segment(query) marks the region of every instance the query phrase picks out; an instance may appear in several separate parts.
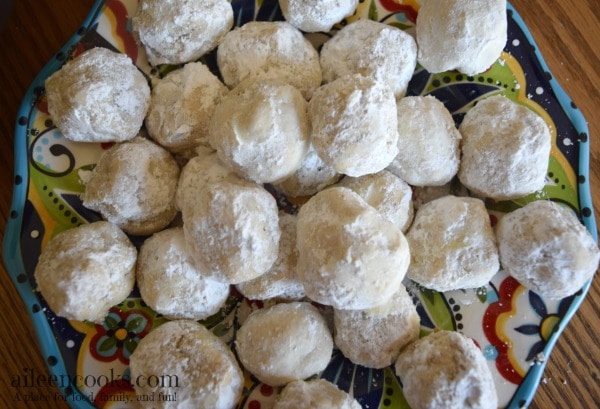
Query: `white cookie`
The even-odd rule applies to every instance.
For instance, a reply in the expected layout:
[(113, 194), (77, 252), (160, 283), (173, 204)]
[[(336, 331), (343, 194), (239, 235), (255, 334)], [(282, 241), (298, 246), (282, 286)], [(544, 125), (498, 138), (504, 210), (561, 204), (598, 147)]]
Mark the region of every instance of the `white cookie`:
[(461, 143), (462, 155), (458, 176), (462, 184), (476, 194), (498, 200), (514, 199), (536, 192), (544, 187), (551, 146), (551, 133), (543, 118), (528, 108), (500, 95), (496, 95), (480, 101), (467, 112), (459, 128), (463, 138)]
[(34, 273), (38, 288), (52, 310), (57, 315), (72, 320), (85, 320), (101, 324), (110, 308), (124, 300), (132, 291), (135, 280), (135, 267), (137, 251), (126, 235), (114, 224), (103, 221), (99, 221), (63, 231), (53, 237), (43, 249)]
[(280, 304), (254, 311), (248, 317), (238, 331), (235, 346), (239, 358), (245, 368), (262, 382), (272, 386), (284, 385), (292, 381), (307, 378), (325, 369), (331, 358), (333, 347), (333, 341), (326, 323), (316, 308), (307, 302), (293, 302)]
[(150, 103), (150, 88), (144, 76), (127, 55), (96, 47), (84, 52), (65, 64), (62, 68), (51, 75), (45, 82), (48, 109), (53, 121), (66, 139), (79, 142), (120, 142), (133, 139), (139, 132)]
[(538, 200), (530, 203), (501, 217), (496, 228), (501, 263), (504, 270), (529, 289), (545, 297), (556, 299), (567, 297), (577, 292), (588, 280), (592, 278), (598, 267), (600, 256), (600, 252), (596, 243), (589, 232), (580, 222), (572, 211), (554, 202), (546, 200)]
[(274, 404), (273, 409), (361, 409), (361, 405), (347, 393), (341, 390), (334, 384), (322, 378), (309, 381), (298, 380), (288, 383), (283, 389)]
[(411, 260), (408, 270), (407, 277), (427, 288), (439, 291), (447, 291), (461, 289), (476, 288), (486, 285), (499, 270), (498, 251), (494, 234), (488, 214), (484, 204), (481, 199), (448, 195), (424, 204), (417, 210), (414, 220), (406, 236), (408, 241), (411, 253)]

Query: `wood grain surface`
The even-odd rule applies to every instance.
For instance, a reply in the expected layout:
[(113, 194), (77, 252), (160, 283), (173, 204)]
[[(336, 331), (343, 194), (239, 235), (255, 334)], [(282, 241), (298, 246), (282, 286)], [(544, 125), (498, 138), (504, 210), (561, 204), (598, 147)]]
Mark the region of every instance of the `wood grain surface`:
[[(19, 0), (11, 9), (3, 3), (0, 19), (0, 108), (0, 239), (4, 240), (4, 233), (10, 210), (13, 176), (13, 134), (17, 110), (24, 94), (36, 75), (53, 55), (80, 26), (93, 4), (93, 0)], [(513, 4), (527, 24), (555, 78), (581, 110), (588, 121), (591, 148), (590, 177), (596, 219), (600, 212), (600, 101), (600, 3), (596, 0), (513, 0)], [(540, 409), (555, 408), (596, 408), (600, 399), (600, 349), (598, 342), (600, 331), (600, 278), (596, 276), (587, 297), (556, 344), (531, 407)], [(11, 377), (23, 373), (24, 368), (31, 368), (37, 373), (48, 374), (46, 365), (41, 355), (33, 329), (23, 305), (3, 266), (0, 268), (0, 408), (62, 408), (67, 406), (53, 399), (48, 402), (28, 402), (15, 400), (16, 393), (26, 396), (53, 396), (55, 390), (48, 386), (14, 388), (11, 384)]]

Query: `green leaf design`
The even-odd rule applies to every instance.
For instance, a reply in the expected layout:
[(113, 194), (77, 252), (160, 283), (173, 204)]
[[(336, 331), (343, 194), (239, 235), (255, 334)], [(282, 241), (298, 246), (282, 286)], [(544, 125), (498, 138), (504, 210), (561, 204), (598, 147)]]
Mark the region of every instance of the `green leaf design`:
[(110, 350), (115, 348), (117, 343), (116, 338), (112, 337), (106, 337), (98, 346), (98, 350), (101, 352), (106, 352)]
[(136, 348), (138, 343), (135, 339), (131, 339), (129, 338), (125, 340), (124, 345), (124, 349), (130, 354), (132, 354)]
[(118, 325), (118, 321), (113, 317), (110, 315), (108, 315), (105, 319), (105, 324), (108, 329), (116, 329)]
[(375, 0), (371, 0), (371, 1), (369, 8), (368, 17), (370, 20), (379, 21), (377, 8)]
[(132, 331), (140, 327), (143, 322), (144, 322), (144, 318), (140, 316), (138, 316), (128, 321), (126, 325), (126, 328), (128, 332)]
[(479, 302), (486, 303), (487, 301), (487, 289), (484, 285), (484, 287), (477, 288), (475, 291), (477, 298), (481, 301)]

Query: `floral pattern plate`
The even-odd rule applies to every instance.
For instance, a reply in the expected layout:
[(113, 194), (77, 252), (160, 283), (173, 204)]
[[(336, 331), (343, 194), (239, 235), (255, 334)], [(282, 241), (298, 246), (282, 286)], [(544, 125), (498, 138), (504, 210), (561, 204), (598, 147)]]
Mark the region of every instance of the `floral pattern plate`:
[[(137, 7), (137, 0), (98, 0), (81, 28), (44, 68), (25, 95), (16, 123), (14, 196), (3, 249), (6, 267), (31, 315), (50, 374), (56, 375), (63, 399), (75, 408), (128, 408), (136, 401), (127, 361), (140, 340), (150, 331), (167, 320), (146, 307), (136, 290), (122, 303), (114, 307), (101, 325), (66, 320), (54, 315), (37, 291), (33, 274), (38, 257), (48, 240), (59, 232), (100, 218), (97, 214), (84, 208), (79, 198), (82, 191), (81, 173), (91, 169), (107, 145), (74, 143), (64, 139), (48, 114), (43, 81), (67, 60), (91, 47), (102, 46), (128, 54), (151, 83), (176, 67), (164, 66), (152, 68), (131, 35), (129, 19)], [(580, 112), (552, 77), (532, 37), (515, 9), (508, 4), (508, 41), (500, 58), (484, 73), (473, 77), (453, 72), (432, 75), (418, 66), (409, 87), (408, 95), (432, 95), (444, 102), (458, 123), (476, 100), (495, 94), (502, 94), (528, 107), (543, 117), (551, 129), (553, 141), (545, 187), (542, 191), (516, 201), (486, 202), (492, 219), (533, 200), (553, 200), (571, 208), (597, 240), (588, 181), (589, 144), (585, 120)], [(472, 338), (482, 350), (492, 370), (502, 407), (513, 408), (527, 406), (533, 397), (552, 347), (585, 296), (589, 283), (573, 296), (560, 300), (548, 300), (526, 289), (501, 271), (484, 288), (438, 293), (407, 283), (422, 319), (421, 336), (437, 328), (460, 331)], [(318, 376), (328, 379), (356, 398), (364, 408), (407, 408), (400, 381), (391, 367), (377, 370), (354, 365), (335, 349), (329, 366)], [(356, 14), (342, 23), (368, 17), (412, 32), (419, 7), (417, 0), (366, 0), (360, 2)], [(241, 317), (264, 305), (233, 294), (221, 312), (202, 323), (230, 344), (234, 338)], [(232, 0), (236, 26), (251, 20), (282, 20), (277, 0)], [(247, 376), (243, 395), (238, 407), (250, 409), (269, 408), (278, 391)], [(317, 48), (333, 33), (316, 33), (308, 36)], [(213, 52), (202, 59), (214, 72), (218, 72)], [(280, 196), (279, 205), (288, 211), (295, 211), (297, 206)], [(133, 238), (139, 246), (142, 239)]]

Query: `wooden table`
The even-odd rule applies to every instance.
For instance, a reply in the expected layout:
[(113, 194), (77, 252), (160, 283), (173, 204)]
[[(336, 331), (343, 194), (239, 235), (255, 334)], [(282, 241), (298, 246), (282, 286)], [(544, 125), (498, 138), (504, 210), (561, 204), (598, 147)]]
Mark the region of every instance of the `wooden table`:
[[(4, 21), (0, 34), (0, 105), (2, 109), (0, 120), (0, 213), (0, 240), (3, 238), (10, 207), (13, 169), (13, 132), (17, 110), (25, 91), (39, 71), (52, 56), (79, 27), (93, 4), (93, 0), (20, 0), (15, 3), (7, 19), (0, 17), (0, 24)], [(600, 116), (597, 112), (600, 101), (600, 6), (596, 0), (512, 0), (513, 4), (528, 25), (554, 76), (582, 111), (589, 122), (589, 132), (591, 141), (590, 176), (596, 218), (600, 213)], [(560, 338), (551, 356), (538, 391), (531, 407), (544, 409), (549, 408), (596, 407), (600, 401), (600, 348), (598, 344), (600, 305), (600, 278), (596, 277), (586, 299)], [(62, 407), (58, 402), (19, 402), (14, 400), (15, 388), (10, 386), (11, 376), (22, 373), (23, 368), (33, 368), (36, 373), (47, 373), (33, 330), (23, 305), (3, 266), (0, 266), (0, 355), (0, 407), (23, 408)], [(21, 393), (36, 396), (54, 393), (48, 386), (22, 388)]]

